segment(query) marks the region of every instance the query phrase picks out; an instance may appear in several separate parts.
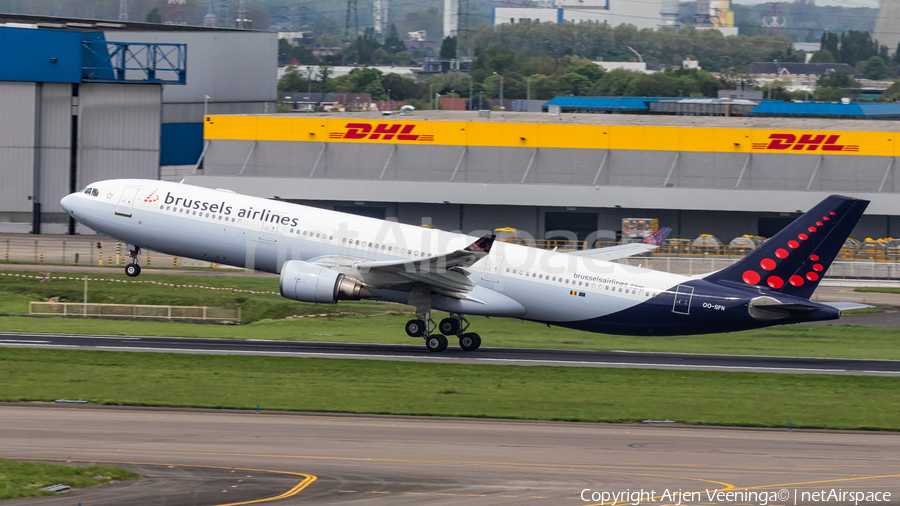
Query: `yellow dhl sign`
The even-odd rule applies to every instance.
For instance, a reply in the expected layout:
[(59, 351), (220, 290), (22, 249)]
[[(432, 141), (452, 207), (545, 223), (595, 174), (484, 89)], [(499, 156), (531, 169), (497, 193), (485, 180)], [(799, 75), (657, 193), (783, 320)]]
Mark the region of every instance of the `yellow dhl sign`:
[(205, 139), (210, 140), (233, 140), (311, 142), (513, 147), (744, 153), (780, 153), (838, 155), (899, 156), (900, 150), (895, 139), (900, 132), (788, 130), (782, 129), (715, 128), (615, 125), (542, 124), (536, 123), (426, 121), (406, 119), (311, 118), (290, 116), (207, 116), (205, 124)]

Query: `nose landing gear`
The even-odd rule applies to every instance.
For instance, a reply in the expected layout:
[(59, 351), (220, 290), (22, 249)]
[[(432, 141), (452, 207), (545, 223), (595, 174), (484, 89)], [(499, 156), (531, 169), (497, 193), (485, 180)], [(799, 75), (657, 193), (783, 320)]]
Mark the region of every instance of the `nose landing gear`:
[(126, 275), (130, 277), (135, 277), (141, 274), (141, 268), (138, 264), (138, 260), (141, 248), (137, 246), (129, 244), (127, 248), (130, 258), (131, 256), (132, 263), (126, 265), (125, 270)]

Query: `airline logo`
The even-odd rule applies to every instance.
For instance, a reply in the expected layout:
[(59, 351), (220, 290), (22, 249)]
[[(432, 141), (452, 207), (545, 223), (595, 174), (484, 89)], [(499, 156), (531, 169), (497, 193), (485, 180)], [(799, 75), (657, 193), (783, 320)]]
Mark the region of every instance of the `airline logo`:
[(788, 152), (795, 151), (808, 152), (813, 151), (817, 151), (826, 153), (831, 152), (859, 152), (859, 145), (844, 144), (840, 142), (841, 135), (834, 134), (830, 135), (826, 134), (803, 134), (775, 133), (769, 135), (769, 142), (753, 143), (751, 148), (755, 150)]
[(156, 189), (147, 196), (144, 200), (145, 203), (154, 203), (158, 201), (159, 200), (158, 189)]
[(407, 141), (431, 142), (435, 139), (433, 135), (425, 135), (413, 133), (416, 127), (416, 124), (391, 123), (380, 123), (376, 124), (358, 123), (347, 123), (342, 132), (329, 132), (329, 138), (334, 139), (375, 140), (383, 140), (388, 141), (392, 140)]

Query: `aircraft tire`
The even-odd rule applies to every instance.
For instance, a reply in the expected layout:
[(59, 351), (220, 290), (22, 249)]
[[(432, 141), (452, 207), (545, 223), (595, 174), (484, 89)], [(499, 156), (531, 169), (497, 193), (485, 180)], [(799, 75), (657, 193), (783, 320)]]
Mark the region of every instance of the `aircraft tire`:
[(467, 351), (473, 351), (478, 349), (481, 343), (481, 340), (478, 334), (472, 333), (463, 333), (459, 338), (459, 345), (462, 350)]
[(127, 265), (125, 269), (126, 275), (130, 277), (136, 277), (140, 275), (141, 271), (141, 267), (136, 263), (132, 263)]
[(422, 320), (409, 320), (405, 326), (405, 330), (407, 334), (411, 337), (423, 337), (426, 327), (426, 323)]
[(443, 352), (447, 348), (448, 344), (448, 340), (444, 335), (438, 334), (433, 334), (425, 339), (426, 348), (431, 352)]
[(441, 320), (438, 329), (440, 333), (446, 336), (455, 336), (459, 331), (459, 321), (454, 318), (446, 318)]

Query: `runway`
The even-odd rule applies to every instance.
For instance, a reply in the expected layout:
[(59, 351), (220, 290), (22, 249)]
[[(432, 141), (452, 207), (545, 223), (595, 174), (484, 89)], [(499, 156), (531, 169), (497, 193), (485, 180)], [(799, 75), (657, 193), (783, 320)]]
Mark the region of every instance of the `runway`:
[(15, 501), (10, 504), (116, 506), (126, 503), (135, 506), (219, 505), (282, 496), (271, 504), (399, 504), (532, 505), (593, 504), (592, 492), (654, 491), (644, 504), (675, 505), (674, 497), (662, 497), (665, 491), (702, 492), (695, 504), (729, 504), (751, 506), (758, 500), (711, 500), (705, 491), (728, 490), (745, 493), (787, 494), (768, 504), (792, 505), (798, 493), (797, 505), (848, 504), (852, 501), (804, 501), (801, 493), (824, 490), (890, 492), (894, 502), (900, 492), (900, 433), (882, 433), (732, 429), (416, 417), (282, 413), (55, 405), (54, 404), (0, 404), (0, 457), (9, 458), (103, 463), (136, 469), (148, 479), (73, 492), (64, 496)]
[(469, 364), (633, 368), (810, 374), (839, 374), (893, 376), (900, 375), (900, 361), (890, 360), (827, 359), (786, 357), (629, 352), (494, 348), (483, 348), (473, 352), (464, 352), (454, 346), (441, 353), (429, 353), (423, 346), (312, 342), (182, 338), (61, 334), (37, 334), (0, 332), (0, 346), (15, 347), (117, 351), (280, 356), (384, 360)]

